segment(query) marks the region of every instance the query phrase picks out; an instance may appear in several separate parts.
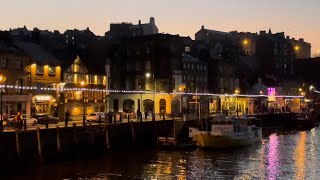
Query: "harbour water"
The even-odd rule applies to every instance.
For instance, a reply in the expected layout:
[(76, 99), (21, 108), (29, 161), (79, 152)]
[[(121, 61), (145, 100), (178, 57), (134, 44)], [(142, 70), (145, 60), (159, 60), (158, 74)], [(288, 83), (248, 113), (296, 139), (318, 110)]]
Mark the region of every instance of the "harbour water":
[(159, 150), (151, 149), (129, 149), (115, 150), (102, 156), (85, 157), (79, 160), (61, 163), (43, 165), (31, 168), (25, 168), (26, 170), (13, 173), (8, 179), (31, 179), (35, 180), (40, 179), (55, 179), (59, 180), (66, 179), (84, 179), (88, 180), (99, 179), (196, 179), (295, 179), (319, 179), (320, 175), (320, 129), (315, 128), (309, 131), (296, 132), (286, 135), (281, 135), (273, 134), (265, 138), (264, 142), (248, 147), (236, 150), (211, 151), (198, 149), (178, 151)]

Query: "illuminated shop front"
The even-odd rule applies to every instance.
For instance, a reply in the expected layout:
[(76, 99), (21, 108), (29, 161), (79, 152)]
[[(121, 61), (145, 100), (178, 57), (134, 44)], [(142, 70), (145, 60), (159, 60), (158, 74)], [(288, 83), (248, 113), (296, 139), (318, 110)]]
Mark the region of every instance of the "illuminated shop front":
[(32, 114), (53, 114), (57, 105), (56, 103), (56, 99), (51, 95), (34, 95), (32, 99)]

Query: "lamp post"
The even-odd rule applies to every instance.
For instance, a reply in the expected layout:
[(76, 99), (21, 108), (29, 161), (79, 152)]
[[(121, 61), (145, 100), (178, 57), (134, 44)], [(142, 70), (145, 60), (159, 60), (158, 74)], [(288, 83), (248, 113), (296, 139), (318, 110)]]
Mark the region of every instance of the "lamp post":
[(3, 87), (2, 83), (6, 80), (6, 77), (4, 75), (0, 74), (0, 111), (1, 115), (0, 124), (0, 132), (3, 132), (3, 114), (2, 110), (3, 104), (2, 95), (3, 91)]
[(235, 93), (236, 97), (235, 95), (236, 101), (236, 113), (237, 117), (239, 117), (239, 113), (238, 100), (238, 94), (241, 92), (239, 91), (241, 90), (237, 89), (236, 88)]
[[(84, 91), (82, 88), (82, 92), (83, 106), (83, 126), (86, 126), (86, 122), (85, 124), (86, 118), (86, 114), (85, 110), (86, 112), (85, 102)], [(85, 86), (85, 82), (83, 81), (80, 82), (81, 87), (84, 87)]]
[[(156, 88), (156, 83), (155, 78), (153, 73), (152, 75), (153, 83), (154, 83), (153, 98), (153, 103), (154, 101), (152, 116), (152, 121), (155, 121), (155, 108), (156, 104), (155, 100)], [(151, 74), (150, 73), (146, 73), (146, 77), (148, 80), (151, 76)]]

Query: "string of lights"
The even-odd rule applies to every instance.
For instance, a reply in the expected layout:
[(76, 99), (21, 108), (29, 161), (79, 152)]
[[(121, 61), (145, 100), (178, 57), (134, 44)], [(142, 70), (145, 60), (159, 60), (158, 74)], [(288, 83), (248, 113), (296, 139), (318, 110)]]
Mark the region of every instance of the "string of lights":
[[(212, 96), (239, 97), (249, 97), (253, 98), (264, 97), (268, 97), (268, 95), (260, 94), (256, 95), (252, 94), (223, 94), (203, 93), (186, 93), (182, 92), (172, 93), (167, 93), (150, 91), (126, 90), (113, 90), (101, 89), (93, 88), (95, 89), (87, 88), (49, 88), (45, 87), (25, 86), (4, 85), (0, 85), (0, 88), (14, 89), (31, 90), (52, 91), (87, 91), (94, 92), (115, 93), (120, 93), (141, 94), (147, 94), (168, 95), (190, 95), (195, 96), (193, 95), (202, 96)], [(274, 97), (278, 98), (304, 98), (304, 96), (281, 95), (280, 95)], [(313, 92), (320, 93), (320, 91), (313, 90), (315, 91)]]

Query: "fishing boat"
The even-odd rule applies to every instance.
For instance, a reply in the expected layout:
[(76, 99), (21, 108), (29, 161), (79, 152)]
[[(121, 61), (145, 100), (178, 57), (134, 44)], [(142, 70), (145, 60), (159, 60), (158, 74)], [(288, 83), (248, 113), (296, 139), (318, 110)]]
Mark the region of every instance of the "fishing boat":
[(217, 117), (212, 120), (211, 130), (201, 131), (197, 128), (189, 128), (189, 137), (192, 137), (199, 147), (204, 148), (220, 149), (229, 148), (233, 148), (247, 146), (257, 142), (261, 142), (262, 138), (262, 130), (254, 125), (249, 125), (250, 119), (245, 117), (239, 118), (241, 117)]

